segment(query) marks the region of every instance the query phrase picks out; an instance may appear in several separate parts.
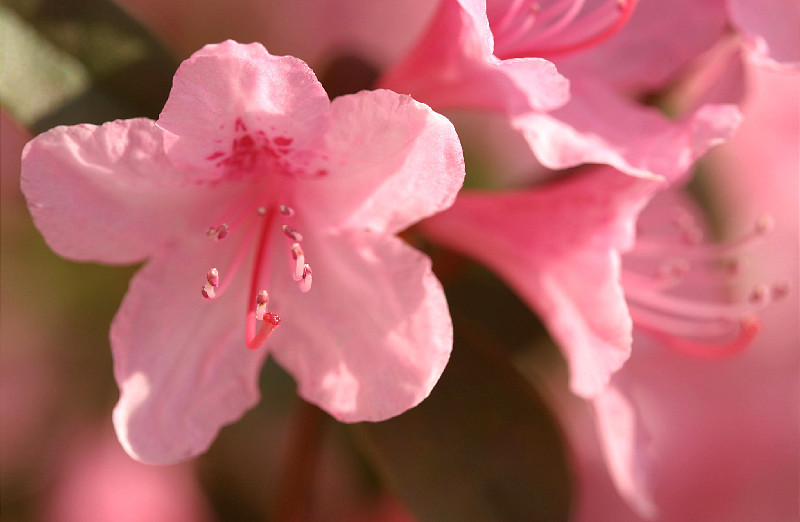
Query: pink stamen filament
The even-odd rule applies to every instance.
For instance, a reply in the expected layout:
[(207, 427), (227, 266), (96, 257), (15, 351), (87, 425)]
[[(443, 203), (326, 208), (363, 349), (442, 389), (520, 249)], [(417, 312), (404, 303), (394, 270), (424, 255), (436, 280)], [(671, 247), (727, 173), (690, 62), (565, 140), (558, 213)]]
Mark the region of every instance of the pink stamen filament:
[[(541, 2), (534, 2), (532, 7), (528, 2), (515, 2), (497, 24), (492, 25), (496, 45), (495, 54), (504, 59), (534, 56), (550, 56), (569, 53), (592, 47), (612, 37), (626, 25), (634, 11), (638, 0), (628, 0), (608, 1), (582, 16), (578, 13), (584, 8), (585, 0), (563, 0), (546, 7), (541, 7)], [(570, 35), (576, 35), (572, 41), (565, 40)], [(539, 31), (535, 30), (536, 26), (542, 27)]]

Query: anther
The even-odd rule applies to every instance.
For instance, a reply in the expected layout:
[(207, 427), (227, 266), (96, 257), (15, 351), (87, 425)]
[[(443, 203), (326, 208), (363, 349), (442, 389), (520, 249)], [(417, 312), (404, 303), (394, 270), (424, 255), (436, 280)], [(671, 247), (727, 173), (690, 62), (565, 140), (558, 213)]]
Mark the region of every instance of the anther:
[(312, 281), (312, 272), (311, 267), (306, 263), (303, 268), (302, 278), (298, 281), (299, 287), (302, 292), (307, 292), (311, 289)]
[(210, 227), (206, 232), (209, 237), (213, 237), (217, 240), (222, 240), (228, 235), (230, 227), (227, 223), (223, 223), (217, 227)]
[(211, 268), (207, 273), (207, 280), (210, 285), (215, 288), (219, 286), (219, 273), (217, 268)]
[(265, 290), (261, 290), (256, 297), (256, 320), (262, 320), (267, 313), (269, 298), (268, 292)]
[(768, 295), (768, 290), (764, 285), (760, 285), (752, 289), (748, 297), (748, 300), (750, 303), (755, 305), (764, 303), (767, 299)]
[(267, 211), (266, 207), (262, 206), (259, 206), (257, 209), (257, 213), (259, 216), (263, 216), (266, 215)]
[(208, 300), (212, 300), (215, 296), (215, 290), (219, 285), (219, 274), (217, 268), (211, 268), (206, 275), (207, 281), (201, 289), (201, 293), (204, 298)]
[(788, 295), (789, 291), (789, 284), (786, 282), (781, 282), (774, 284), (771, 290), (773, 300), (779, 300), (784, 298)]
[(284, 233), (288, 238), (294, 240), (292, 241), (298, 242), (302, 241), (302, 235), (293, 227), (289, 225), (282, 225), (282, 229)]
[(292, 276), (295, 281), (300, 281), (303, 277), (305, 263), (305, 259), (303, 249), (299, 243), (293, 243), (290, 249), (292, 260), (295, 264), (292, 268)]
[(280, 205), (279, 208), (279, 212), (283, 215), (289, 217), (293, 216), (295, 213), (294, 209), (286, 205)]

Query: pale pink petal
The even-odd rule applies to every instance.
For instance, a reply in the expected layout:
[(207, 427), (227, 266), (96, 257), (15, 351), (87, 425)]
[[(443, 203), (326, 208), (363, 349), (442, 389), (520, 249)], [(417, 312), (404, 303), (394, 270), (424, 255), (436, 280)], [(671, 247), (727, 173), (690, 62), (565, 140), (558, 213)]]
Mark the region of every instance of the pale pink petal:
[(728, 0), (727, 2), (732, 22), (748, 39), (756, 61), (773, 68), (791, 70), (797, 70), (800, 65), (800, 5), (794, 0), (772, 0), (767, 4), (761, 1), (747, 0)]
[(654, 109), (642, 106), (625, 98), (598, 82), (587, 84), (575, 82), (573, 86), (573, 96), (567, 106), (547, 114), (531, 113), (515, 118), (514, 124), (524, 135), (540, 161), (549, 168), (560, 169), (586, 163), (606, 164), (631, 175), (642, 177), (660, 176), (672, 181), (681, 177), (708, 148), (725, 140), (739, 124), (741, 118), (738, 109), (732, 105), (706, 105), (678, 121), (671, 121)]
[[(188, 238), (178, 246), (150, 260), (135, 276), (112, 325), (111, 338), (115, 375), (121, 395), (113, 416), (119, 440), (128, 453), (138, 460), (151, 463), (169, 463), (187, 459), (206, 450), (221, 427), (236, 420), (259, 400), (258, 376), (266, 351), (251, 351), (245, 347), (244, 322), (248, 295), (249, 269), (244, 267), (235, 275), (231, 273), (235, 251), (246, 246), (247, 235), (234, 230), (224, 241), (216, 242), (200, 233), (195, 240)], [(206, 281), (206, 272), (213, 267), (218, 267), (222, 285), (230, 285), (225, 291), (218, 290), (216, 299), (209, 301), (201, 297), (201, 288)]]
[(654, 502), (652, 486), (652, 450), (647, 431), (638, 412), (625, 391), (620, 390), (614, 382), (621, 377), (618, 373), (609, 385), (597, 396), (592, 399), (595, 427), (607, 468), (619, 493), (639, 515), (648, 520), (654, 519), (658, 510)]
[(182, 234), (197, 215), (202, 197), (199, 187), (187, 186), (182, 172), (175, 168), (166, 156), (163, 147), (163, 131), (147, 118), (109, 122), (99, 127), (93, 125), (61, 126), (42, 134), (27, 144), (23, 152), (21, 186), (35, 223), (52, 249), (60, 255), (76, 260), (115, 263), (128, 263), (142, 260), (170, 239)]
[(727, 14), (724, 0), (671, 0), (667, 2), (655, 0), (646, 0), (638, 3), (629, 22), (615, 35), (594, 48), (560, 58), (553, 59), (560, 71), (570, 79), (590, 76), (600, 78), (616, 89), (627, 92), (645, 92), (659, 90), (674, 79), (696, 56), (709, 49), (727, 30)]
[(430, 260), (395, 237), (364, 232), (344, 232), (340, 234), (316, 235), (304, 243), (314, 273), (313, 286), (308, 293), (300, 295), (289, 277), (273, 278), (274, 310), (284, 321), (269, 340), (270, 349), (277, 361), (296, 378), (299, 395), (321, 407), (342, 422), (379, 421), (399, 414), (416, 405), (429, 394), (447, 363), (452, 345), (452, 326), (443, 290), (430, 269)]
[(287, 56), (273, 56), (259, 43), (242, 45), (229, 40), (223, 43), (206, 45), (182, 64), (176, 73), (170, 95), (158, 120), (158, 126), (172, 133), (167, 142), (167, 154), (176, 164), (193, 168), (201, 172), (217, 172), (217, 178), (223, 174), (224, 169), (219, 167), (219, 159), (230, 153), (236, 134), (246, 131), (264, 134), (265, 138), (280, 138), (291, 141), (295, 149), (313, 148), (319, 145), (320, 136), (324, 133), (329, 104), (327, 95), (311, 69), (299, 59)]
[(315, 220), (314, 227), (344, 226), (358, 229), (367, 228), (395, 233), (422, 218), (450, 206), (463, 182), (465, 173), (463, 155), (457, 134), (449, 120), (409, 97), (385, 90), (379, 90), (338, 97), (332, 104), (330, 128), (326, 138), (326, 150), (330, 158), (328, 175), (320, 179), (298, 180), (298, 199), (302, 199), (306, 215)]
[(380, 86), (411, 95), (437, 109), (465, 107), (505, 112), (512, 115), (532, 110), (549, 110), (564, 104), (569, 99), (569, 82), (560, 75), (553, 64), (541, 58), (526, 58), (510, 60), (500, 60), (492, 55), (492, 42), (485, 11), (480, 9), (482, 2), (460, 2), (445, 0), (440, 4), (440, 8), (427, 32), (405, 58), (382, 77)]
[(591, 172), (530, 191), (505, 194), (462, 193), (451, 209), (429, 219), (422, 224), (426, 233), (441, 244), (474, 257), (499, 273), (543, 319), (564, 352), (570, 366), (572, 390), (583, 396), (595, 395), (603, 389), (611, 374), (624, 363), (630, 352), (632, 326), (620, 281), (620, 253), (631, 247), (636, 216), (659, 183), (624, 176), (609, 169), (598, 169)]

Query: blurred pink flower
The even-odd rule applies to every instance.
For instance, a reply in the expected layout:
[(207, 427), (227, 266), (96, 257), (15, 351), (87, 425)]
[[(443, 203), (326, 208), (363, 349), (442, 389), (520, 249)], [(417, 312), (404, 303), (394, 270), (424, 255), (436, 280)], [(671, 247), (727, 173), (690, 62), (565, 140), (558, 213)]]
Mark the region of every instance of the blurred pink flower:
[(567, 103), (569, 84), (548, 60), (536, 57), (505, 59), (495, 46), (497, 35), (488, 16), (486, 2), (478, 0), (442, 0), (431, 24), (410, 52), (384, 74), (379, 82), (382, 87), (409, 94), (439, 109), (466, 107), (504, 112), (512, 116), (522, 113), (552, 110)]
[(145, 119), (121, 120), (97, 126), (58, 127), (30, 141), (23, 154), (22, 185), (33, 218), (54, 252), (75, 260), (124, 264), (148, 260), (133, 280), (110, 330), (115, 375), (122, 394), (113, 415), (120, 442), (131, 455), (142, 461), (166, 463), (188, 458), (207, 449), (220, 427), (238, 418), (258, 401), (258, 372), (268, 352), (296, 378), (299, 394), (343, 421), (381, 420), (403, 412), (427, 396), (445, 366), (452, 346), (452, 328), (444, 295), (427, 258), (393, 235), (412, 223), (449, 206), (463, 180), (465, 166), (457, 137), (449, 121), (409, 97), (385, 91), (363, 92), (330, 101), (311, 70), (297, 58), (272, 56), (259, 44), (244, 45), (229, 41), (201, 49), (179, 67), (169, 99), (157, 122)]
[[(599, 438), (594, 440), (587, 425), (593, 421), (573, 404), (561, 409), (572, 445), (580, 459), (581, 492), (577, 520), (640, 520), (609, 492), (611, 482), (642, 517), (671, 521), (789, 520), (797, 516), (798, 450), (800, 437), (797, 391), (800, 337), (797, 290), (800, 283), (798, 238), (800, 183), (800, 76), (782, 74), (759, 66), (764, 64), (758, 60), (746, 68), (750, 89), (743, 105), (744, 124), (731, 141), (709, 154), (710, 179), (723, 204), (728, 229), (734, 231), (747, 227), (767, 209), (774, 220), (774, 230), (758, 239), (758, 249), (739, 266), (738, 293), (744, 296), (766, 281), (786, 282), (792, 295), (759, 312), (762, 329), (749, 349), (735, 357), (709, 365), (639, 336), (631, 360), (613, 377), (608, 388), (593, 401), (593, 412)], [(705, 283), (688, 288), (694, 296), (712, 291)], [(598, 464), (606, 461), (608, 474)]]
[[(443, 0), (432, 24), (407, 56), (384, 75), (378, 84), (408, 94), (437, 108), (478, 108), (505, 112), (544, 165), (555, 170), (585, 163), (604, 163), (634, 176), (678, 178), (705, 149), (706, 141), (725, 138), (739, 122), (737, 107), (725, 104), (706, 105), (673, 121), (635, 98), (666, 87), (690, 61), (713, 45), (722, 36), (728, 16), (722, 1), (707, 3), (682, 0), (679, 6), (654, 2), (599, 0), (588, 3), (577, 1), (490, 1)], [(544, 73), (549, 70), (551, 60), (569, 80), (569, 95), (556, 95), (566, 82)]]
[(176, 521), (201, 522), (213, 520), (212, 512), (204, 498), (192, 468), (186, 464), (164, 467), (148, 466), (131, 460), (120, 448), (108, 430), (94, 428), (90, 426), (61, 449), (60, 459), (51, 466), (53, 481), (51, 496), (43, 506), (47, 520), (54, 522), (142, 522), (172, 522)]

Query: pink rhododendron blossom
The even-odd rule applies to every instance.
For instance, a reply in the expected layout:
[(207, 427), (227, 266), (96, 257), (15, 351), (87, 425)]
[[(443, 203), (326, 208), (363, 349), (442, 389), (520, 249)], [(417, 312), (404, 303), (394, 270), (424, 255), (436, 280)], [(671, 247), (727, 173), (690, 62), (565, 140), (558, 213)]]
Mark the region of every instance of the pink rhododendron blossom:
[(580, 395), (591, 396), (603, 389), (612, 373), (621, 367), (629, 355), (631, 342), (631, 320), (620, 279), (620, 253), (630, 249), (634, 240), (634, 225), (637, 214), (662, 183), (623, 176), (609, 168), (599, 169), (534, 190), (503, 193), (462, 193), (450, 210), (428, 220), (423, 224), (426, 234), (441, 244), (471, 256), (497, 271), (519, 294), (528, 305), (542, 316), (563, 350), (570, 366), (572, 389)]
[[(690, 61), (713, 45), (723, 35), (728, 15), (722, 0), (706, 3), (684, 0), (677, 5), (670, 3), (605, 0), (528, 2), (524, 0), (467, 1), (443, 0), (432, 24), (406, 58), (385, 74), (380, 85), (411, 94), (437, 108), (473, 108), (503, 111), (510, 116), (514, 127), (523, 134), (541, 163), (554, 170), (586, 163), (602, 163), (636, 176), (679, 178), (703, 151), (703, 144), (710, 138), (724, 139), (738, 123), (738, 110), (732, 105), (706, 105), (673, 120), (635, 99), (669, 85)], [(545, 57), (570, 81), (570, 95), (555, 103), (541, 103), (540, 98), (556, 84), (541, 77), (522, 78), (516, 69), (542, 63)]]
[(729, 245), (705, 244), (699, 227), (686, 210), (675, 205), (659, 213), (659, 223), (666, 223), (667, 230), (646, 228), (636, 231), (639, 212), (665, 184), (655, 180), (628, 178), (609, 168), (597, 168), (535, 189), (508, 193), (462, 193), (451, 209), (424, 222), (424, 229), (435, 241), (483, 262), (500, 274), (543, 319), (562, 349), (569, 364), (572, 391), (587, 398), (604, 390), (612, 374), (621, 367), (630, 354), (634, 324), (678, 351), (704, 358), (724, 357), (743, 349), (759, 329), (753, 314), (767, 303), (769, 296), (756, 288), (748, 303), (706, 302), (690, 299), (680, 293), (681, 287), (706, 274), (705, 266), (722, 263), (764, 232), (768, 223), (756, 224), (752, 233)]
[(269, 353), (296, 378), (299, 394), (343, 421), (381, 420), (403, 412), (427, 396), (447, 362), (452, 343), (452, 328), (444, 295), (427, 258), (393, 235), (405, 227), (450, 205), (464, 178), (463, 156), (451, 123), (409, 97), (382, 90), (339, 97), (331, 102), (311, 70), (297, 58), (272, 56), (259, 44), (244, 45), (229, 41), (201, 49), (179, 67), (170, 96), (158, 120), (137, 119), (53, 129), (30, 142), (23, 153), (22, 186), (36, 224), (56, 253), (75, 260), (120, 263), (147, 261), (134, 278), (110, 330), (115, 373), (122, 394), (114, 412), (114, 423), (123, 446), (134, 458), (151, 462), (173, 462), (200, 453), (208, 447), (220, 427), (237, 419), (258, 401), (258, 372)]
[(465, 107), (499, 111), (514, 115), (531, 111), (547, 111), (563, 105), (568, 99), (568, 83), (547, 60), (538, 57), (503, 59), (495, 45), (495, 36), (486, 12), (486, 2), (479, 0), (442, 0), (431, 24), (411, 51), (397, 64), (387, 71), (379, 82), (381, 86), (400, 92), (405, 92), (438, 108), (452, 108)]

